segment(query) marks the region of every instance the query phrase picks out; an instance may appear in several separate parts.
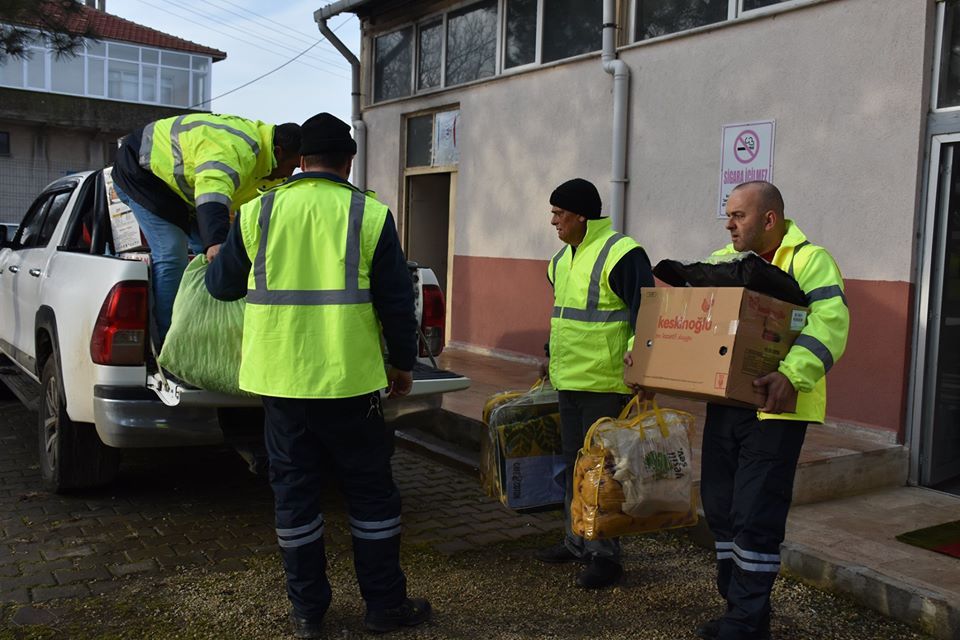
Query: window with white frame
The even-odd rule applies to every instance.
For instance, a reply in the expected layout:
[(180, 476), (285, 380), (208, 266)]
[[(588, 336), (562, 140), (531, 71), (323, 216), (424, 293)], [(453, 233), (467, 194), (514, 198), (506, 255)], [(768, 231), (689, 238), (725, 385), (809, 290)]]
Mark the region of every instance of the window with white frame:
[(498, 0), (485, 0), (448, 14), (446, 22), (447, 26), (445, 76), (445, 86), (452, 86), (492, 76), (496, 73), (497, 23)]
[(936, 108), (941, 109), (952, 108), (960, 106), (960, 2), (954, 0), (945, 3), (942, 9), (940, 41), (940, 56), (939, 79), (937, 87)]
[(729, 0), (638, 0), (636, 8), (636, 39), (641, 40), (686, 30), (705, 25), (722, 21), (728, 18), (728, 8)]
[(374, 102), (409, 96), (416, 92), (458, 85), (493, 76), (502, 71), (536, 63), (545, 63), (599, 50), (602, 44), (602, 0), (481, 0), (374, 38), (374, 69), (373, 90)]
[(442, 58), (443, 48), (443, 20), (439, 19), (434, 21), (422, 24), (418, 28), (418, 64), (417, 89), (421, 90), (435, 88), (441, 85)]
[(511, 68), (521, 66), (535, 62), (537, 55), (537, 40), (539, 5), (539, 0), (506, 0), (504, 68)]
[(456, 131), (459, 119), (459, 109), (450, 109), (423, 115), (411, 116), (407, 118), (406, 158), (405, 165), (407, 169), (416, 169), (457, 166), (459, 159)]
[(411, 88), (413, 56), (412, 52), (413, 28), (408, 27), (379, 37), (375, 39), (374, 64), (375, 85), (374, 96), (375, 101), (380, 101), (409, 96), (411, 92)]
[[(459, 85), (530, 65), (545, 64), (600, 50), (602, 46), (603, 0), (479, 0), (374, 38), (373, 102), (377, 102), (410, 96), (418, 92)], [(633, 0), (626, 5), (632, 14), (634, 40), (643, 40), (689, 30), (780, 5), (802, 4), (809, 0)]]
[(684, 31), (705, 25), (717, 23), (748, 12), (769, 7), (786, 2), (794, 2), (798, 0), (636, 0), (634, 7), (634, 40), (642, 40)]
[(542, 7), (543, 20), (541, 54), (541, 62), (546, 63), (598, 50), (602, 48), (602, 24), (603, 0), (543, 0)]
[(598, 50), (602, 47), (602, 18), (603, 0), (504, 0), (506, 6), (504, 68), (508, 69), (538, 62), (547, 63)]
[(0, 86), (20, 88), (59, 93), (180, 107), (209, 107), (211, 90), (210, 77), (211, 58), (120, 43), (87, 41), (83, 49), (75, 56), (58, 56), (51, 50), (35, 47), (29, 49), (26, 59), (7, 57), (0, 66)]
[(792, 0), (741, 0), (742, 4), (742, 10), (745, 11), (767, 7), (791, 1)]

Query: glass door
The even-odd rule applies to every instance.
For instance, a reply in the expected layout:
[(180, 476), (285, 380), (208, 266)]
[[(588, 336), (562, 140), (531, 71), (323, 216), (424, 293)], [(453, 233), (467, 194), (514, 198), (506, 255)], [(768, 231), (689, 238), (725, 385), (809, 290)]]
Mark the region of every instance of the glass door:
[(940, 145), (939, 170), (936, 175), (936, 202), (933, 212), (930, 260), (927, 366), (925, 384), (923, 455), (921, 465), (921, 478), (924, 485), (960, 494), (960, 164), (960, 141)]

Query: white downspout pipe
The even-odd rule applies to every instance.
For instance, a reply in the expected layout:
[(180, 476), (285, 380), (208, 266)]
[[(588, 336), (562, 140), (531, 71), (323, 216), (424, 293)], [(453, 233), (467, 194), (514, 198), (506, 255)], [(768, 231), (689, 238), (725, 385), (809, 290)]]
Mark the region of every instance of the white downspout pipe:
[(314, 15), (320, 31), (323, 35), (341, 54), (351, 66), (352, 72), (351, 87), (352, 109), (351, 117), (355, 140), (357, 144), (357, 152), (353, 165), (353, 183), (361, 190), (366, 190), (366, 127), (362, 118), (361, 105), (361, 68), (360, 61), (326, 24), (328, 16), (324, 15), (329, 6), (322, 10), (318, 10)]
[(613, 76), (613, 104), (612, 164), (610, 214), (612, 228), (617, 231), (624, 232), (624, 216), (627, 175), (626, 170), (628, 119), (628, 108), (630, 77), (629, 67), (621, 60), (616, 57), (616, 44), (617, 22), (616, 0), (604, 0), (603, 15), (602, 66), (605, 72)]

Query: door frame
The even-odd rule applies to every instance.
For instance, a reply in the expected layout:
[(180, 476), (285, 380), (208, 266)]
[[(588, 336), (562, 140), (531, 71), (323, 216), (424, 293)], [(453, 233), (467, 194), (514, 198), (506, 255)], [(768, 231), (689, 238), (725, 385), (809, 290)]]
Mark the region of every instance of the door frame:
[(456, 214), (456, 202), (458, 170), (456, 164), (433, 167), (405, 168), (402, 173), (401, 199), (402, 205), (402, 225), (399, 232), (402, 249), (407, 253), (409, 244), (409, 178), (418, 176), (432, 174), (449, 174), (448, 221), (446, 288), (444, 292), (445, 308), (445, 335), (448, 342), (451, 335), (452, 325), (452, 303), (454, 286), (453, 282)]
[[(943, 261), (946, 239), (944, 235), (936, 236), (939, 212), (938, 203), (946, 204), (943, 195), (949, 191), (950, 181), (941, 179), (946, 174), (940, 160), (944, 145), (957, 144), (960, 149), (960, 132), (935, 135), (929, 137), (922, 210), (920, 248), (916, 285), (915, 326), (913, 345), (912, 379), (909, 400), (908, 441), (910, 449), (909, 484), (925, 486), (930, 484), (930, 451), (933, 439), (932, 417), (935, 401), (937, 368), (939, 355), (939, 318), (942, 307), (944, 265), (936, 263)], [(960, 171), (960, 153), (954, 153), (948, 171)]]

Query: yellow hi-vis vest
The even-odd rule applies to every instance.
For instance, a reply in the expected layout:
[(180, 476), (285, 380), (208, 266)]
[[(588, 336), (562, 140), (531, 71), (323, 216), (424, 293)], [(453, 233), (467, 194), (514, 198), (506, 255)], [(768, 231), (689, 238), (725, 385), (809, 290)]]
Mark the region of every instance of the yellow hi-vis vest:
[(349, 186), (321, 178), (301, 178), (281, 186), (242, 207), (240, 225), (244, 245), (252, 265), (248, 281), (239, 380), (240, 388), (260, 395), (291, 398), (341, 398), (362, 395), (386, 387), (385, 365), (381, 349), (380, 324), (371, 301), (370, 278), (373, 256), (389, 211), (386, 206)]
[(203, 114), (189, 114), (163, 119), (151, 123), (142, 130), (139, 164), (161, 179), (187, 203), (194, 208), (208, 202), (220, 203), (233, 210), (257, 196), (260, 189), (279, 184), (279, 180), (268, 182), (265, 178), (276, 166), (273, 148), (274, 125), (227, 115)]
[(555, 302), (552, 315), (549, 348), (549, 371), (551, 383), (557, 390), (630, 393), (623, 380), (623, 356), (634, 333), (627, 306), (611, 289), (608, 280), (610, 272), (625, 254), (639, 245), (629, 237), (612, 231), (610, 218), (588, 220), (586, 235), (575, 251), (568, 245), (559, 251), (548, 264), (548, 279), (554, 288)]
[[(778, 369), (799, 392), (796, 412), (787, 414), (770, 414), (758, 412), (759, 419), (793, 420), (822, 423), (826, 414), (826, 388), (825, 375), (845, 352), (850, 320), (842, 275), (832, 256), (822, 247), (811, 244), (792, 220), (786, 220), (787, 231), (771, 263), (795, 277), (806, 297), (810, 311), (806, 325)], [(718, 256), (737, 253), (731, 244), (713, 254)]]

